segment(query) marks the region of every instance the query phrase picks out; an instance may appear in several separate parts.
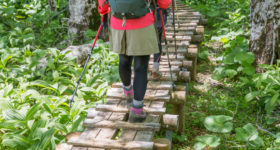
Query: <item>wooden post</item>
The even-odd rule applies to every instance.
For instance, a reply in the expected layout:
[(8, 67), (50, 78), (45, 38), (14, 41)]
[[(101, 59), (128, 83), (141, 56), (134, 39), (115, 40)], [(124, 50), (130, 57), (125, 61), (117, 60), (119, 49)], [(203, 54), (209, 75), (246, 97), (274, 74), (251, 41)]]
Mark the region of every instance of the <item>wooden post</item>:
[(170, 149), (171, 145), (171, 144), (169, 140), (164, 138), (160, 138), (162, 139), (156, 139), (152, 142), (154, 142), (154, 150), (172, 150)]
[[(177, 91), (171, 94), (172, 95), (171, 102), (173, 102), (173, 112), (174, 114), (178, 114), (179, 116), (179, 123), (178, 134), (182, 134), (184, 132), (185, 124), (185, 115), (184, 111), (186, 91)], [(177, 102), (179, 103), (174, 103)]]
[(181, 71), (180, 70), (179, 75), (178, 77), (180, 81), (189, 82), (190, 82), (190, 72), (186, 71)]
[(192, 69), (192, 72), (191, 77), (192, 81), (196, 81), (197, 71), (197, 59), (198, 49), (197, 45), (191, 44), (193, 45), (190, 45), (188, 49), (188, 53), (186, 53), (186, 59), (188, 59), (192, 61), (192, 67), (193, 65)]

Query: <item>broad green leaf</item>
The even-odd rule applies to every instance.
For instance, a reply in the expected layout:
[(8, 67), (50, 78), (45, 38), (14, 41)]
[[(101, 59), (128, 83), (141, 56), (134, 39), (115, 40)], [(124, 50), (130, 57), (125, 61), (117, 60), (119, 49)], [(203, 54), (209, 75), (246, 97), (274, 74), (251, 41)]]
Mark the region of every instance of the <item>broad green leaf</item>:
[(46, 88), (53, 91), (57, 93), (58, 91), (50, 85), (45, 81), (41, 80), (37, 80), (30, 83), (31, 86), (37, 86), (41, 87)]
[(252, 75), (255, 74), (256, 69), (252, 66), (247, 66), (245, 67), (244, 67), (242, 71), (246, 74), (248, 75)]
[(52, 111), (50, 107), (45, 103), (44, 102), (43, 106), (48, 113), (52, 114)]
[(216, 136), (212, 135), (205, 134), (207, 135), (197, 137), (196, 142), (194, 146), (195, 150), (201, 150), (205, 148), (206, 147), (215, 148), (219, 146), (220, 144), (220, 138)]
[(251, 101), (256, 98), (256, 96), (260, 95), (259, 94), (259, 91), (256, 91), (248, 93), (245, 97), (245, 99), (247, 102)]
[(42, 150), (47, 148), (51, 146), (50, 145), (51, 141), (54, 136), (55, 129), (53, 128), (49, 129), (47, 129), (44, 133), (40, 135), (40, 139), (35, 142), (30, 149), (42, 149)]
[(2, 143), (5, 146), (7, 146), (11, 148), (24, 149), (28, 148), (31, 142), (32, 141), (30, 141), (25, 137), (21, 135), (17, 134), (9, 134), (5, 135), (1, 138), (3, 138)]
[(1, 59), (3, 66), (6, 66), (8, 61), (14, 57), (11, 55), (3, 55)]
[(26, 120), (30, 120), (35, 119), (34, 116), (37, 112), (38, 114), (39, 109), (41, 108), (41, 104), (39, 103), (36, 104), (29, 109), (27, 113), (25, 118)]
[(276, 143), (280, 144), (280, 133), (279, 131), (276, 135), (276, 140), (275, 141)]
[(277, 101), (279, 97), (279, 93), (277, 93), (266, 103), (265, 108), (266, 112), (269, 114), (273, 111), (277, 104), (278, 104)]
[(237, 140), (245, 142), (249, 141), (253, 141), (257, 139), (258, 137), (258, 132), (256, 128), (251, 124), (250, 123), (246, 125), (242, 128), (237, 128), (235, 129), (236, 133), (236, 136)]
[(37, 128), (31, 133), (33, 134), (30, 134), (31, 137), (33, 141), (38, 140), (40, 140), (42, 136), (42, 134), (43, 134), (48, 131), (48, 128)]
[(235, 77), (236, 74), (237, 76), (237, 71), (232, 69), (227, 69), (226, 71), (225, 69), (225, 74), (231, 78)]
[(236, 60), (241, 62), (242, 65), (244, 62), (245, 62), (249, 64), (252, 64), (254, 62), (255, 58), (254, 54), (251, 52), (246, 52), (242, 51), (242, 52), (237, 53), (235, 58)]
[(232, 122), (230, 122), (233, 118), (229, 116), (219, 115), (217, 116), (210, 116), (205, 119), (204, 124), (206, 128), (210, 131), (220, 133), (226, 133), (231, 132), (231, 131), (233, 127), (233, 126)]
[(81, 116), (76, 120), (75, 120), (72, 126), (71, 131), (72, 132), (78, 131), (76, 130), (80, 127), (78, 126), (81, 126), (81, 124), (85, 118), (86, 117)]
[(24, 115), (22, 115), (18, 110), (12, 109), (8, 109), (10, 110), (7, 110), (3, 112), (3, 116), (5, 120), (19, 120), (24, 121), (25, 119)]
[(4, 93), (3, 96), (6, 97), (6, 96), (10, 96), (11, 92), (12, 94), (13, 88), (14, 88), (12, 84), (7, 85), (4, 89)]

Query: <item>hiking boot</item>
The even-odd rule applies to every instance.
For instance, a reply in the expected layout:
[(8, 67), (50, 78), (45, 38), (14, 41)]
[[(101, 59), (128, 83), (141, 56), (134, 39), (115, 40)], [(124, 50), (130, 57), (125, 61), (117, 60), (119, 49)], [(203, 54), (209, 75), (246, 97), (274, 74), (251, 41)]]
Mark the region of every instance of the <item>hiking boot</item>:
[(162, 76), (162, 73), (157, 69), (153, 68), (152, 71), (152, 80), (157, 81), (158, 79), (159, 81)]
[(147, 115), (143, 110), (143, 108), (134, 108), (133, 105), (130, 109), (129, 117), (128, 121), (131, 123), (141, 123), (145, 121), (146, 119), (146, 115)]
[(128, 88), (123, 87), (124, 90), (125, 100), (126, 98), (128, 109), (131, 105), (132, 101), (134, 97), (134, 95), (133, 86), (129, 86), (131, 87), (127, 89)]

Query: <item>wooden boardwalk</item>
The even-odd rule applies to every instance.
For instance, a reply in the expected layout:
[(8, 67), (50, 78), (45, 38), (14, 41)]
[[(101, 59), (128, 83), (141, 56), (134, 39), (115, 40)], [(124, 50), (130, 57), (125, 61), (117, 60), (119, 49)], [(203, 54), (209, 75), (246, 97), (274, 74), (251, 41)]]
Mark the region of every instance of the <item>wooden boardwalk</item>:
[[(187, 91), (187, 83), (191, 80), (196, 80), (196, 71), (198, 47), (196, 44), (201, 42), (203, 38), (204, 29), (202, 25), (205, 20), (200, 13), (195, 11), (178, 1), (177, 4), (177, 9), (175, 13), (177, 59), (176, 60), (175, 53), (174, 34), (172, 22), (172, 13), (169, 15), (166, 29), (173, 80), (175, 81), (176, 85), (174, 90), (172, 90), (172, 84), (170, 81), (170, 75), (166, 53), (165, 46), (163, 43), (163, 55), (160, 64), (160, 70), (163, 74), (162, 78), (158, 82), (150, 81), (150, 73), (148, 86), (144, 100), (145, 110), (150, 113), (144, 123), (127, 123), (129, 109), (126, 106), (126, 101), (123, 94), (122, 83), (114, 83), (107, 93), (107, 103), (98, 105), (94, 108), (90, 108), (88, 111), (87, 117), (83, 124), (87, 129), (80, 135), (71, 137), (66, 144), (61, 144), (59, 149), (70, 150), (93, 150), (116, 149), (155, 149), (155, 144), (153, 140), (155, 132), (161, 129), (175, 130), (181, 133), (184, 133), (184, 107)], [(173, 115), (166, 114), (165, 104), (169, 103), (173, 105)], [(149, 70), (150, 72), (153, 63), (153, 56), (150, 57)]]

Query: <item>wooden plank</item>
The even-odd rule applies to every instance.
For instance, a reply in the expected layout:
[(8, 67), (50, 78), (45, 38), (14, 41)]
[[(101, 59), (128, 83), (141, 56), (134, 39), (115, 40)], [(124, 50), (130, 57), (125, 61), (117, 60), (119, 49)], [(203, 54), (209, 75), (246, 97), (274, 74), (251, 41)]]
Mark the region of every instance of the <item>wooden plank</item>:
[(95, 108), (88, 108), (87, 113), (87, 118), (95, 118), (98, 114), (98, 110), (97, 112)]
[[(118, 129), (105, 128), (101, 130), (98, 134), (96, 138), (97, 139), (111, 139), (115, 137), (118, 131)], [(123, 121), (125, 118), (126, 117), (126, 113), (121, 113), (122, 112), (118, 113), (112, 113), (112, 114), (109, 119), (111, 121)], [(125, 101), (121, 101), (117, 106), (115, 105), (106, 105), (109, 106), (114, 106), (118, 108), (121, 107), (126, 107), (126, 103)]]
[[(188, 41), (179, 41), (181, 42), (177, 42), (176, 45), (178, 47), (188, 47), (189, 44), (190, 46), (190, 42)], [(173, 41), (168, 41), (168, 46), (170, 47), (174, 47), (175, 45), (175, 43), (172, 43), (175, 41), (171, 40)], [(162, 43), (162, 45), (165, 45), (165, 43)]]
[[(81, 138), (92, 139), (96, 138), (102, 129), (98, 128), (88, 128), (81, 134)], [(88, 118), (90, 119), (98, 121), (110, 119), (110, 117), (111, 117), (113, 113), (111, 112), (98, 112), (97, 116), (93, 118)], [(109, 99), (107, 103), (109, 106), (109, 104), (113, 105), (117, 105), (121, 102), (120, 100), (110, 99)]]
[[(166, 80), (166, 82), (160, 81), (150, 81), (149, 83), (148, 81), (147, 89), (160, 90), (170, 90), (172, 89), (172, 85), (171, 82), (167, 82)], [(120, 82), (116, 82), (118, 83), (113, 83), (112, 86), (114, 88), (122, 88), (122, 85), (124, 85)]]
[[(173, 55), (172, 54), (169, 58), (170, 60), (174, 60), (181, 61), (185, 59), (185, 56), (181, 54), (178, 54), (177, 56), (177, 60), (176, 57)], [(169, 59), (167, 57), (167, 56), (168, 55), (162, 55), (161, 57), (161, 61)], [(155, 55), (152, 55), (151, 54), (150, 58), (153, 62), (154, 56)]]
[[(194, 30), (195, 32), (196, 28), (194, 27), (180, 27), (182, 28), (177, 28), (174, 30), (179, 31), (187, 31)], [(166, 31), (172, 30), (173, 32), (174, 28), (172, 27), (168, 27), (167, 26)]]
[(158, 123), (132, 123), (121, 121), (111, 121), (107, 120), (97, 121), (93, 119), (86, 119), (83, 124), (85, 127), (98, 128), (104, 128), (121, 129), (129, 129), (138, 130), (159, 131), (160, 129), (160, 124)]
[(153, 148), (153, 142), (132, 141), (128, 142), (119, 141), (111, 140), (103, 140), (91, 139), (75, 138), (71, 138), (69, 141), (69, 143), (76, 146), (91, 147), (99, 148), (112, 149), (135, 149), (148, 150), (152, 150)]
[[(154, 101), (152, 100), (159, 101), (169, 101), (170, 97), (170, 95), (166, 95), (161, 97), (155, 96), (156, 95), (152, 93), (155, 91), (151, 90), (148, 89), (146, 92), (146, 94), (144, 100), (150, 100)], [(116, 98), (125, 99), (125, 97), (123, 93), (123, 89), (121, 88), (111, 88), (113, 89), (109, 89), (107, 93), (107, 97), (110, 98)], [(167, 89), (166, 91), (168, 91)]]
[[(151, 141), (154, 135), (154, 132), (152, 131), (138, 131), (134, 139), (134, 141)], [(160, 115), (148, 115), (146, 120), (145, 121), (145, 122), (154, 123), (159, 123), (160, 121)], [(154, 107), (161, 108), (164, 106), (164, 102), (152, 102), (150, 106), (150, 107)]]
[[(166, 68), (165, 66), (160, 66), (159, 71), (162, 72), (170, 72), (170, 70), (168, 66), (166, 64)], [(172, 66), (171, 68), (171, 72), (174, 73), (178, 74), (179, 70), (180, 71), (182, 70), (178, 67), (180, 66)], [(151, 72), (152, 72), (153, 68), (153, 67), (152, 63), (150, 66), (149, 64), (149, 68), (148, 71)]]
[[(126, 107), (119, 107), (108, 105), (98, 105), (96, 108), (96, 110), (100, 111), (111, 112), (126, 113), (130, 112), (128, 111), (130, 110)], [(166, 108), (156, 108), (148, 107), (144, 107), (144, 111), (149, 113), (152, 114), (162, 115), (163, 114), (166, 112)]]
[(72, 150), (88, 150), (87, 147), (74, 147), (72, 148), (70, 149)]

